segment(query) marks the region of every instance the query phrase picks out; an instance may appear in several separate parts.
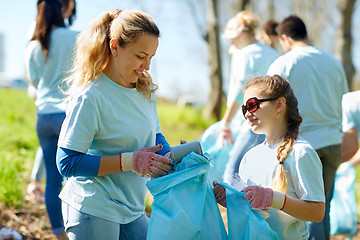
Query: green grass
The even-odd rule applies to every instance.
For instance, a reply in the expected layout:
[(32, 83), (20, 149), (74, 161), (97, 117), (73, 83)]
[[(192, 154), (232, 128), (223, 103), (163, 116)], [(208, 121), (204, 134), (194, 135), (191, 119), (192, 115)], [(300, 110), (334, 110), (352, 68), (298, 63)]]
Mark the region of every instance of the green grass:
[(1, 108), (0, 123), (0, 202), (4, 201), (9, 206), (20, 207), (23, 201), (23, 190), (27, 180), (29, 177), (32, 164), (38, 144), (35, 128), (35, 109), (34, 100), (30, 99), (25, 91), (6, 89), (0, 89), (0, 104)]
[(216, 121), (215, 119), (210, 120), (206, 120), (202, 117), (203, 115), (203, 109), (197, 108), (191, 106), (187, 106), (179, 108), (175, 105), (171, 103), (160, 102), (158, 104), (158, 110), (161, 128), (163, 134), (171, 146), (178, 145), (181, 139), (188, 141), (198, 141), (201, 135), (210, 125)]

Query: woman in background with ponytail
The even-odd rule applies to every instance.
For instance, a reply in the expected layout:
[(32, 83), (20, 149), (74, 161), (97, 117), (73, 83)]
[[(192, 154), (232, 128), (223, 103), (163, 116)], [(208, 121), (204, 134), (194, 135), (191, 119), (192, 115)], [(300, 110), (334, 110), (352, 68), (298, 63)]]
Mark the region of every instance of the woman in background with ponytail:
[[(45, 179), (45, 167), (43, 157), (43, 153), (41, 147), (39, 147), (36, 153), (32, 170), (30, 179), (32, 180), (27, 187), (27, 198), (31, 200), (36, 200), (44, 203), (44, 195), (42, 191), (43, 180)], [(76, 18), (76, 4), (75, 0), (59, 0), (62, 4), (62, 14), (65, 21), (65, 26), (70, 27), (73, 23)], [(33, 81), (27, 80), (29, 82), (28, 89), (28, 96), (32, 98), (36, 98), (36, 86), (33, 86), (34, 78)], [(36, 25), (36, 21), (33, 21), (30, 26), (28, 33), (29, 40), (32, 39), (35, 29)], [(40, 4), (45, 1), (38, 1), (38, 4)], [(69, 58), (71, 57), (69, 54)]]
[(145, 240), (147, 235), (148, 221), (145, 211), (146, 182), (152, 177), (157, 177), (167, 174), (171, 169), (171, 159), (163, 156), (170, 151), (170, 147), (161, 132), (156, 105), (155, 91), (157, 87), (153, 82), (148, 72), (152, 58), (155, 54), (158, 46), (159, 30), (150, 16), (140, 11), (115, 9), (102, 14), (91, 22), (87, 29), (80, 34), (77, 40), (77, 49), (73, 68), (67, 81), (70, 86), (67, 92), (69, 101), (65, 120), (61, 130), (58, 146), (57, 164), (60, 173), (68, 179), (60, 195), (63, 202), (63, 214), (66, 230), (71, 240), (82, 239), (118, 239)]
[[(305, 141), (298, 137), (299, 129), (302, 119), (298, 112), (297, 101), (288, 81), (276, 75), (255, 78), (249, 81), (244, 87), (244, 100), (246, 104), (242, 106), (244, 116), (254, 132), (260, 134), (266, 134), (265, 142), (255, 147), (245, 154), (239, 168), (239, 175), (248, 186), (243, 189), (245, 198), (250, 201), (251, 207), (255, 209), (269, 210), (270, 217), (266, 219), (269, 225), (278, 235), (280, 239), (307, 239), (309, 234), (306, 221), (320, 222), (323, 218), (325, 209), (325, 201), (321, 162), (315, 150)], [(226, 206), (226, 200), (225, 189), (219, 185), (215, 185), (214, 192), (217, 200), (221, 205)]]
[(63, 179), (58, 170), (56, 164), (56, 155), (58, 139), (62, 123), (65, 118), (66, 103), (64, 101), (64, 95), (60, 88), (66, 89), (66, 84), (63, 83), (67, 72), (72, 67), (72, 57), (78, 32), (70, 30), (66, 27), (64, 20), (64, 10), (62, 2), (57, 0), (38, 0), (37, 5), (37, 13), (35, 31), (25, 51), (25, 62), (27, 77), (31, 83), (36, 89), (37, 123), (36, 128), (38, 137), (43, 154), (46, 172), (45, 203), (53, 232), (58, 240), (64, 240), (68, 238), (64, 228), (63, 220), (61, 210), (61, 201), (58, 196), (61, 190)]

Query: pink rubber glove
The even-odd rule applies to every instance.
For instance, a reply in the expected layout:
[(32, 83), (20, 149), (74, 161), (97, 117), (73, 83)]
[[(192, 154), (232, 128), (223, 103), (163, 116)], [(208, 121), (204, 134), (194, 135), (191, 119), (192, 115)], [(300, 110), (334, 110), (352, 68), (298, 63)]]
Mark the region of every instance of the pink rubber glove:
[(226, 190), (223, 186), (219, 185), (217, 180), (214, 180), (213, 182), (213, 186), (214, 186), (213, 190), (217, 203), (218, 203), (224, 207), (226, 207)]
[(154, 153), (158, 151), (162, 148), (162, 144), (160, 144), (155, 146), (142, 149), (134, 152), (132, 158), (132, 170), (139, 175), (142, 176), (156, 177), (168, 174), (168, 173), (172, 168), (171, 163), (172, 163), (171, 159), (165, 157)]
[(244, 193), (245, 191), (245, 196), (244, 194), (245, 199), (250, 201), (250, 204), (251, 208), (256, 209), (267, 210), (271, 208), (273, 201), (273, 190), (269, 188), (259, 187), (261, 186), (252, 185), (254, 186), (249, 186), (243, 189)]

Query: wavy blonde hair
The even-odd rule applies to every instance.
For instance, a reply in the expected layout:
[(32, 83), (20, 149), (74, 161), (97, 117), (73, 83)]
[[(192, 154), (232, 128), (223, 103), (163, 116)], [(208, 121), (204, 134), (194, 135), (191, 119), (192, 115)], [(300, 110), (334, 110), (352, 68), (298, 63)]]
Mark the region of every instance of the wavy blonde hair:
[(285, 169), (283, 164), (296, 141), (298, 137), (299, 133), (299, 128), (302, 121), (302, 118), (299, 113), (298, 106), (298, 102), (296, 97), (288, 81), (278, 75), (272, 76), (266, 76), (254, 78), (247, 83), (243, 91), (250, 87), (258, 87), (261, 93), (269, 98), (275, 98), (284, 97), (286, 100), (286, 108), (287, 130), (284, 137), (283, 141), (278, 148), (277, 157), (279, 163), (274, 179), (272, 186), (273, 189), (281, 192), (286, 193), (287, 187), (287, 179)]
[[(125, 47), (136, 41), (139, 35), (146, 33), (158, 37), (161, 35), (157, 26), (150, 16), (143, 12), (139, 11), (114, 9), (104, 13), (99, 16), (92, 21), (86, 30), (79, 34), (76, 43), (76, 50), (73, 67), (70, 71), (70, 75), (65, 80), (70, 88), (65, 93), (69, 96), (88, 85), (88, 83), (98, 78), (106, 67), (111, 53), (109, 43), (111, 39), (117, 39), (121, 47)], [(144, 71), (136, 83), (136, 89), (150, 99), (152, 93), (156, 92), (157, 86), (153, 81), (149, 73)]]

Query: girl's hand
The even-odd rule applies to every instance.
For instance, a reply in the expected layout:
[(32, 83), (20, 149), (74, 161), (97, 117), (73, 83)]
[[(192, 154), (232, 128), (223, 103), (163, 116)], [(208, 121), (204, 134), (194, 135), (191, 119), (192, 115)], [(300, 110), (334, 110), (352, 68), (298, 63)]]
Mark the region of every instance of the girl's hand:
[(270, 188), (266, 188), (254, 185), (253, 186), (249, 186), (243, 189), (244, 192), (245, 190), (245, 194), (244, 196), (246, 200), (249, 200), (251, 208), (256, 209), (267, 210), (271, 208), (273, 201), (273, 190)]
[(271, 208), (275, 208), (281, 210), (283, 210), (285, 206), (286, 202), (286, 195), (280, 192), (274, 191), (270, 188), (266, 188), (254, 185), (252, 186), (248, 186), (242, 190), (246, 192), (244, 196), (246, 200), (250, 200), (250, 206), (254, 209), (256, 209), (267, 210)]

